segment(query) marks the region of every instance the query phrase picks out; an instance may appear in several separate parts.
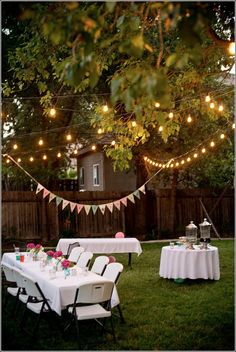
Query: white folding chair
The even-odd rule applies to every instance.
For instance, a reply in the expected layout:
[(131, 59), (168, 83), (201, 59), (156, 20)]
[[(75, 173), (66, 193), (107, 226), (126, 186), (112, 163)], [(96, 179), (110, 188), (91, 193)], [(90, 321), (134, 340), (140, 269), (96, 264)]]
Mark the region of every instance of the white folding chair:
[(28, 295), (28, 299), (25, 306), (25, 310), (22, 319), (21, 324), (22, 328), (23, 328), (26, 322), (26, 313), (27, 309), (37, 314), (38, 316), (32, 335), (34, 336), (38, 328), (39, 324), (42, 314), (46, 313), (50, 313), (53, 311), (52, 310), (48, 301), (45, 297), (41, 289), (38, 284), (34, 279), (27, 275), (22, 273), (22, 278), (24, 282), (24, 286), (27, 294)]
[(65, 332), (71, 325), (73, 320), (75, 321), (77, 333), (78, 340), (79, 342), (79, 330), (78, 321), (89, 320), (93, 319), (97, 321), (104, 329), (104, 324), (98, 319), (107, 318), (111, 318), (111, 322), (112, 332), (115, 340), (115, 335), (113, 323), (112, 319), (112, 315), (110, 302), (114, 284), (113, 282), (105, 280), (99, 283), (91, 283), (85, 284), (77, 288), (75, 295), (73, 306), (68, 308), (68, 312), (72, 315), (71, 319), (69, 323), (64, 330)]
[(25, 282), (22, 275), (22, 271), (19, 269), (15, 267), (13, 267), (13, 274), (15, 278), (18, 288), (20, 288), (19, 293), (19, 299), (22, 303), (26, 304), (28, 300), (28, 295), (26, 293), (25, 286)]
[(77, 260), (77, 265), (81, 268), (89, 267), (89, 264), (93, 256), (93, 253), (91, 252), (86, 252), (86, 251), (82, 253), (81, 254), (78, 261)]
[(11, 296), (16, 297), (18, 298), (19, 292), (19, 287), (16, 286), (16, 280), (14, 275), (13, 268), (12, 266), (4, 263), (3, 265), (2, 263), (2, 268), (7, 282), (13, 284), (14, 282), (15, 286), (16, 287), (9, 286), (7, 287), (7, 291)]
[[(117, 284), (121, 273), (123, 270), (123, 265), (120, 263), (114, 262), (109, 264), (108, 264), (105, 269), (102, 276), (114, 282), (114, 284)], [(118, 309), (121, 321), (123, 323), (125, 322), (120, 305), (119, 303), (115, 305), (112, 306), (117, 308)]]
[(73, 262), (77, 263), (78, 260), (82, 252), (84, 252), (84, 248), (80, 246), (76, 247), (74, 247), (71, 252), (68, 258), (68, 260), (72, 261)]
[(91, 268), (91, 271), (97, 274), (102, 275), (105, 269), (109, 262), (109, 257), (105, 256), (98, 256), (95, 260)]
[(68, 258), (73, 248), (79, 247), (80, 246), (79, 242), (75, 242), (70, 244), (69, 244), (66, 255), (66, 258)]

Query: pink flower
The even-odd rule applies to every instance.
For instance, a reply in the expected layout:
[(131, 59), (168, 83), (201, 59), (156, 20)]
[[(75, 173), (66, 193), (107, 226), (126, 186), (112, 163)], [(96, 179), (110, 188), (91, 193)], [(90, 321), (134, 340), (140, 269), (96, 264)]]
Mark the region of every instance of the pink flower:
[(124, 238), (125, 236), (123, 232), (117, 232), (115, 236), (115, 238)]
[(30, 250), (35, 248), (35, 244), (33, 243), (28, 243), (27, 246), (27, 250)]
[(53, 257), (54, 256), (54, 252), (51, 250), (47, 251), (46, 253), (49, 257)]
[(71, 264), (69, 260), (66, 259), (61, 262), (62, 267), (66, 269), (70, 267), (70, 263)]
[(53, 256), (56, 260), (57, 258), (62, 256), (63, 252), (62, 254), (62, 251), (56, 251)]
[(42, 244), (38, 244), (35, 246), (35, 250), (38, 251), (40, 250), (42, 246), (40, 245)]

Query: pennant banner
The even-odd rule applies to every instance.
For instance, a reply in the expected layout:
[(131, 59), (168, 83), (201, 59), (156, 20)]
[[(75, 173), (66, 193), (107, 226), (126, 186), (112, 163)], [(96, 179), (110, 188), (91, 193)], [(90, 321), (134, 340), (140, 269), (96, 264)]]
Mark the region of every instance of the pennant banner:
[(79, 215), (80, 211), (84, 208), (84, 205), (82, 204), (77, 204), (77, 211)]
[(43, 199), (50, 193), (47, 189), (44, 189), (43, 194)]
[(107, 206), (111, 213), (113, 212), (113, 208), (114, 204), (112, 203), (108, 203)]
[(125, 197), (120, 200), (122, 204), (126, 206), (127, 208), (127, 197)]
[(62, 204), (62, 209), (66, 209), (65, 208), (69, 203), (69, 201), (63, 199)]
[(121, 202), (119, 201), (115, 201), (114, 204), (117, 209), (120, 210)]
[(44, 189), (44, 187), (40, 184), (37, 185), (36, 194), (40, 192), (40, 191)]
[(56, 199), (56, 195), (52, 193), (50, 193), (49, 198), (49, 204), (55, 197)]
[(57, 206), (61, 203), (63, 199), (60, 197), (56, 197), (56, 204)]
[(131, 194), (127, 197), (131, 202), (135, 203), (134, 196), (135, 195)]
[(138, 190), (142, 191), (141, 192), (145, 194), (146, 193), (145, 189), (145, 185), (141, 186)]
[(71, 212), (73, 212), (76, 206), (76, 203), (70, 202), (70, 208)]
[(87, 216), (91, 208), (91, 205), (84, 205), (84, 206), (85, 209)]
[(140, 199), (140, 194), (139, 190), (137, 190), (134, 192), (133, 193), (136, 197)]
[(103, 205), (99, 205), (99, 207), (103, 215), (104, 215), (106, 207), (106, 204), (101, 204)]
[(92, 206), (93, 214), (95, 214), (98, 208), (98, 205), (92, 205), (91, 208)]

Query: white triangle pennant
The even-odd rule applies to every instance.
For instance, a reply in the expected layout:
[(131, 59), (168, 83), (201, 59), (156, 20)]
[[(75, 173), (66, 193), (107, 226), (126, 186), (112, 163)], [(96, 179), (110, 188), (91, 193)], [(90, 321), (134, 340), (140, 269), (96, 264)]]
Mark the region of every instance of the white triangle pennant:
[(91, 208), (91, 205), (84, 205), (85, 210), (87, 215), (88, 215)]
[(40, 192), (40, 191), (44, 189), (44, 187), (40, 184), (37, 185), (36, 194)]
[(135, 203), (134, 196), (135, 195), (131, 194), (127, 197), (132, 203)]
[(134, 192), (133, 193), (136, 197), (140, 199), (140, 194), (139, 190), (137, 190)]
[(70, 202), (70, 208), (71, 212), (73, 212), (76, 206), (76, 203), (72, 202)]
[(114, 204), (117, 209), (120, 210), (121, 202), (118, 200), (119, 201), (115, 201)]
[(69, 204), (69, 201), (63, 199), (62, 204), (62, 210), (66, 208), (65, 207)]
[(103, 205), (99, 205), (99, 207), (103, 215), (104, 215), (106, 208), (106, 204), (101, 204)]
[(95, 214), (98, 208), (98, 205), (92, 205), (93, 214)]
[(49, 198), (49, 204), (55, 197), (56, 199), (56, 195), (52, 193), (50, 193)]
[(113, 208), (114, 204), (113, 203), (110, 203), (106, 204), (106, 205), (112, 214), (113, 211)]
[(143, 193), (145, 194), (146, 193), (145, 189), (145, 185), (142, 186), (138, 189)]

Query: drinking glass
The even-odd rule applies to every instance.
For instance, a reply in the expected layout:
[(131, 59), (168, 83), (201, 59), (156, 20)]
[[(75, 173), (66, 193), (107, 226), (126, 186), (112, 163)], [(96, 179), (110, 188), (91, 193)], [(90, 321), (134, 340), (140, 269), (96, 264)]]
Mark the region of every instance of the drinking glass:
[(19, 247), (15, 247), (15, 252), (16, 260), (20, 260), (20, 251)]

